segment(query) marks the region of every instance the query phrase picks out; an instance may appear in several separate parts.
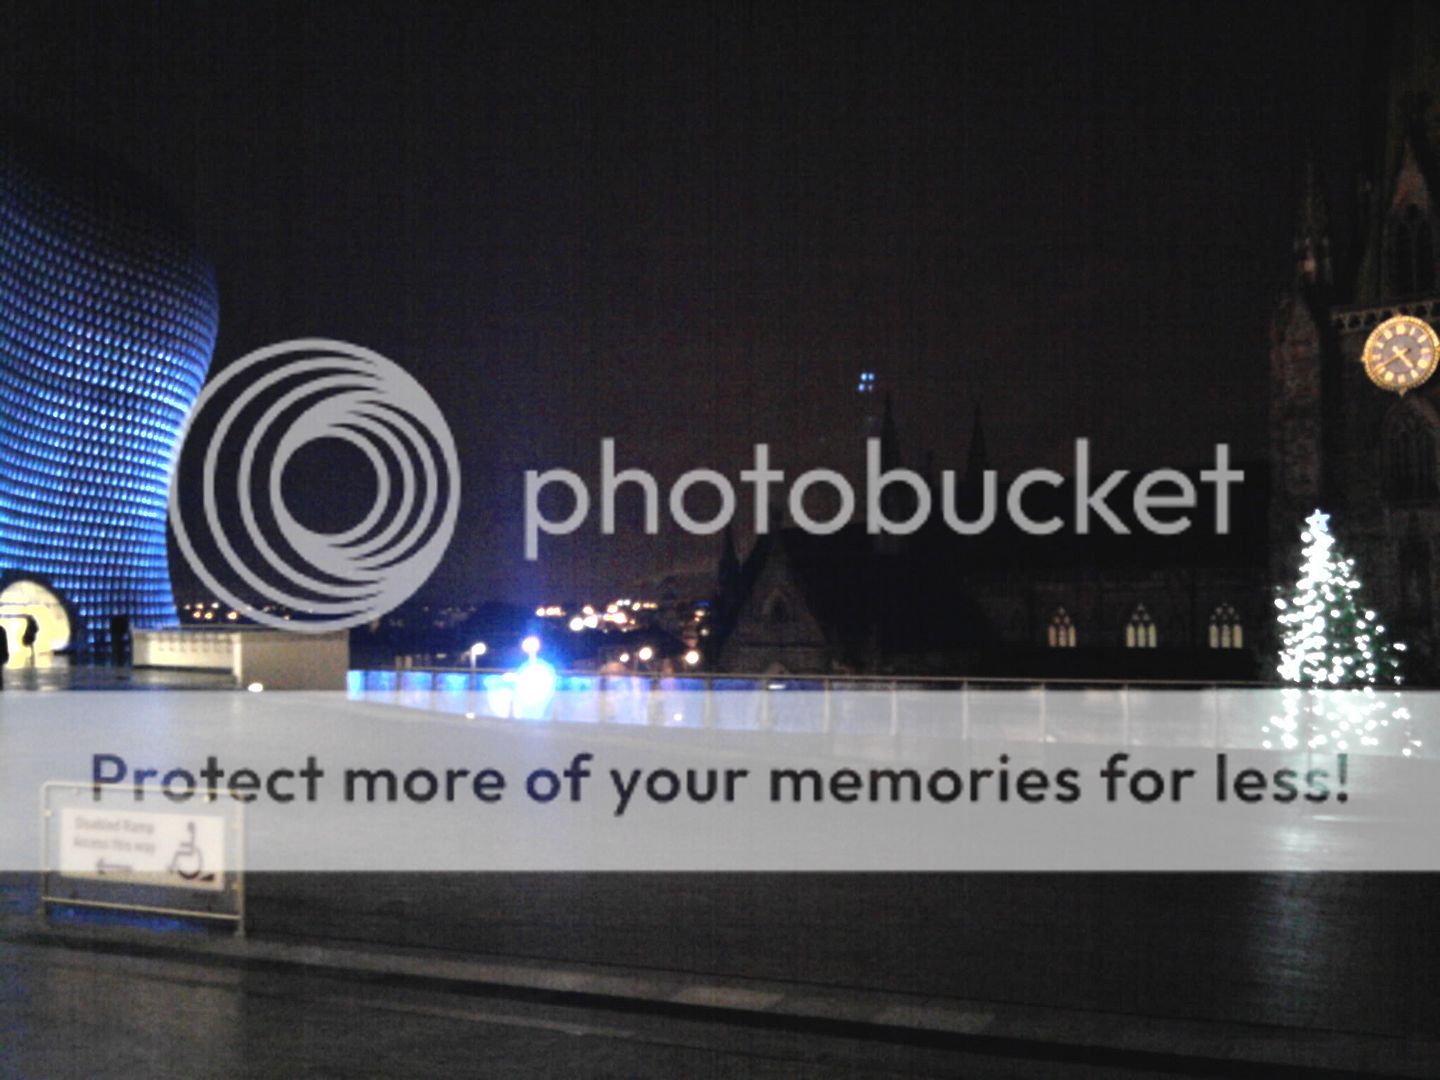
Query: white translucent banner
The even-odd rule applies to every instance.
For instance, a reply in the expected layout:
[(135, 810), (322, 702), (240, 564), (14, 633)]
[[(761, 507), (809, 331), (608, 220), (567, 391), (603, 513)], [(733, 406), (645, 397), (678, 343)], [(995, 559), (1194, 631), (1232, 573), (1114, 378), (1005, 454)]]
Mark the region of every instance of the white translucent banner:
[[(470, 679), (456, 685), (357, 687), (348, 694), (132, 692), (0, 694), (0, 870), (41, 870), (56, 856), (42, 824), (45, 785), (79, 785), (66, 802), (71, 828), (54, 833), (77, 851), (108, 830), (142, 831), (156, 812), (179, 818), (154, 825), (154, 848), (97, 847), (96, 862), (158, 872), (243, 861), (248, 871), (483, 871), (1440, 870), (1440, 767), (1427, 736), (1440, 725), (1440, 696), (1245, 690), (910, 690), (888, 687), (831, 691), (790, 683), (748, 690), (712, 690), (639, 681), (535, 687)], [(217, 803), (242, 811), (244, 851), (206, 853), (216, 842), (200, 817)]]

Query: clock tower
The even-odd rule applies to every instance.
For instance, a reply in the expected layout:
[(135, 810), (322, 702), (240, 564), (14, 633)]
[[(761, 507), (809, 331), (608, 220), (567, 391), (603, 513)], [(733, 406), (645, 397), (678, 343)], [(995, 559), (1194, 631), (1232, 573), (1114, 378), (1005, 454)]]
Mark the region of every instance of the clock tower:
[(1440, 605), (1434, 598), (1440, 579), (1440, 379), (1431, 379), (1437, 363), (1435, 330), (1440, 327), (1440, 7), (1432, 1), (1389, 5), (1376, 55), (1384, 60), (1375, 78), (1374, 140), (1360, 188), (1358, 261), (1339, 278), (1332, 267), (1324, 201), (1313, 168), (1308, 171), (1295, 245), (1297, 277), (1272, 320), (1270, 365), (1271, 573), (1275, 585), (1291, 583), (1301, 521), (1317, 505), (1329, 512), (1372, 600), (1396, 637), (1410, 646), (1409, 676), (1428, 683), (1440, 680)]

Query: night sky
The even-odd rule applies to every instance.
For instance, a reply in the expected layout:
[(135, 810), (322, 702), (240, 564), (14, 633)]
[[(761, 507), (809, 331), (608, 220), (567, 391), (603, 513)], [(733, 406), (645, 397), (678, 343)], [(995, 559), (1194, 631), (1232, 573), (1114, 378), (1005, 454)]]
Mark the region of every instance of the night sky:
[[(866, 401), (854, 392), (859, 371), (874, 370), (893, 400), (907, 462), (962, 468), (975, 404), (983, 408), (992, 460), (1002, 471), (1066, 463), (1075, 436), (1091, 436), (1099, 465), (1192, 465), (1223, 440), (1252, 460), (1265, 452), (1267, 317), (1291, 274), (1291, 238), (1306, 153), (1316, 153), (1342, 224), (1365, 145), (1361, 4), (1071, 4), (538, 6), (114, 5), (7, 4), (0, 8), (0, 112), (125, 162), (168, 190), (217, 268), (222, 316), (216, 368), (263, 344), (318, 334), (376, 348), (415, 373), (441, 404), (461, 447), (465, 491), (458, 535), (427, 593), (471, 600), (600, 597), (648, 572), (711, 565), (719, 542), (674, 536), (601, 540), (594, 525), (523, 562), (520, 518), (523, 469), (558, 466), (593, 472), (602, 435), (618, 439), (620, 461), (670, 477), (702, 465), (735, 475), (762, 440), (786, 470), (858, 464)], [(316, 520), (347, 513), (341, 484), (316, 493)]]

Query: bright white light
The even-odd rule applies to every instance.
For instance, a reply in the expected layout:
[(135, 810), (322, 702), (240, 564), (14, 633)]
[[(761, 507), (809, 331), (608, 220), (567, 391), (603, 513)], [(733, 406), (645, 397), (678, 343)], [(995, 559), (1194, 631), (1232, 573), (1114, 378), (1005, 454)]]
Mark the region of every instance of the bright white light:
[(622, 664), (627, 664), (631, 661), (631, 656), (628, 652), (620, 653), (619, 660)]
[(521, 649), (525, 654), (533, 659), (539, 652), (541, 648), (541, 643), (539, 638), (533, 634), (524, 638), (521, 643)]
[(247, 690), (252, 693), (256, 693), (263, 692), (265, 688), (263, 684), (259, 682), (252, 682), (247, 686)]
[(684, 657), (684, 662), (690, 666), (695, 666), (700, 662), (701, 656), (698, 651), (692, 649), (687, 652)]
[(485, 655), (488, 650), (488, 646), (484, 641), (473, 643), (468, 652), (472, 658), (477, 658)]
[(638, 659), (642, 662), (648, 662), (652, 659), (654, 654), (652, 648), (648, 646), (644, 646), (637, 652)]
[(516, 715), (525, 718), (538, 718), (542, 716), (554, 695), (556, 686), (556, 675), (553, 666), (544, 661), (532, 658), (520, 666), (515, 675)]
[(585, 619), (579, 616), (574, 616), (569, 622), (569, 629), (573, 632), (581, 632), (585, 627)]

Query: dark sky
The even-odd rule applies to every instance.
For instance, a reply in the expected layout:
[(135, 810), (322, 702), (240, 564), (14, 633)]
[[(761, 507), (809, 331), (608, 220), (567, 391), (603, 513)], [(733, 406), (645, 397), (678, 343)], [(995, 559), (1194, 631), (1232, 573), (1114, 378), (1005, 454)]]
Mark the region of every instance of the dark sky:
[(893, 397), (908, 462), (962, 467), (974, 405), (983, 406), (993, 461), (1004, 470), (1065, 462), (1075, 436), (1091, 436), (1099, 464), (1193, 464), (1224, 439), (1250, 458), (1264, 453), (1266, 318), (1290, 274), (1290, 244), (1305, 154), (1314, 146), (1342, 220), (1363, 146), (1362, 3), (1135, 4), (986, 4), (516, 5), (7, 4), (0, 9), (0, 110), (125, 161), (169, 190), (217, 267), (223, 317), (216, 368), (261, 345), (310, 334), (342, 338), (385, 352), (415, 374), (440, 402), (461, 446), (465, 493), (458, 536), (430, 591), (479, 599), (598, 596), (649, 570), (711, 561), (716, 543), (675, 537), (601, 541), (593, 525), (525, 565), (520, 530), (522, 470), (557, 465), (593, 471), (602, 435), (618, 439), (621, 460), (670, 476), (703, 465), (734, 475), (763, 440), (787, 470), (858, 463), (864, 402), (854, 392), (858, 371), (874, 369)]

